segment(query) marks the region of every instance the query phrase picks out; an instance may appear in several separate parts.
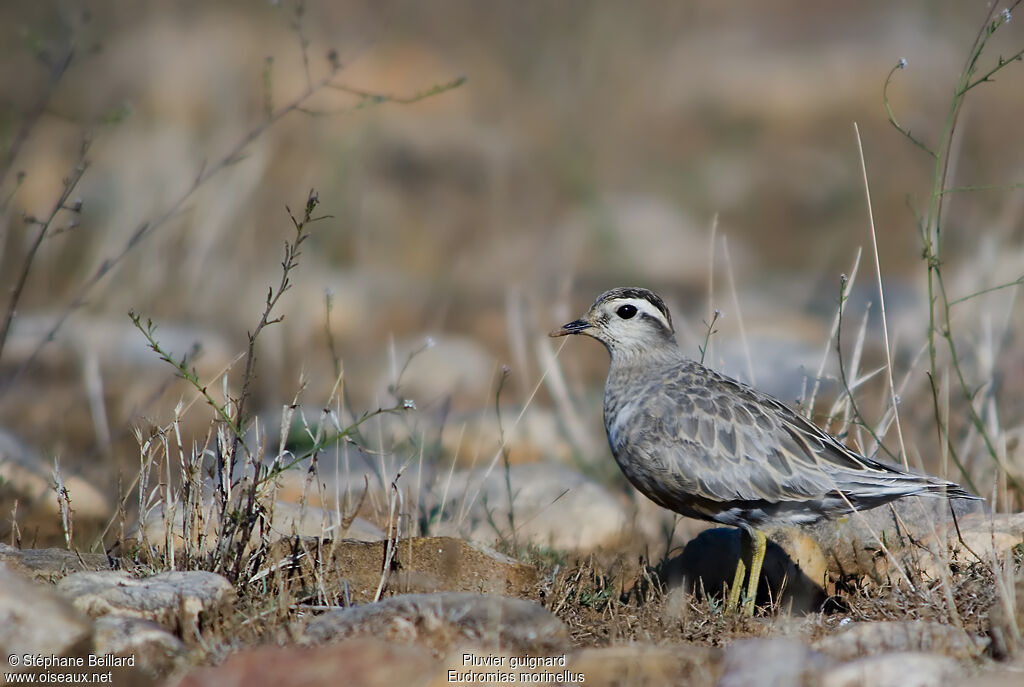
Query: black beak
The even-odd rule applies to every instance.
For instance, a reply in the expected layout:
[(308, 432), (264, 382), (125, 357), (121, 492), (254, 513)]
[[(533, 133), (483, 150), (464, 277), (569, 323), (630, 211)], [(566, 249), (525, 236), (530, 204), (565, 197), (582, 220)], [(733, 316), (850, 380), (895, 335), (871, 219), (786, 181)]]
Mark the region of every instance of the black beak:
[(550, 332), (548, 336), (557, 337), (581, 333), (592, 326), (589, 322), (579, 319), (564, 325), (560, 328)]

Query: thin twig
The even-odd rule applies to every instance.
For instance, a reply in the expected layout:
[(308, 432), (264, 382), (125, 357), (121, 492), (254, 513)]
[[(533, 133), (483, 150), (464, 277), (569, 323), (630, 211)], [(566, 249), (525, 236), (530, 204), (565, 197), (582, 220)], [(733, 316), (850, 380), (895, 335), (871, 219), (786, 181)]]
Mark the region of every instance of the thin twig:
[(894, 416), (900, 450), (900, 455), (904, 468), (909, 469), (903, 434), (897, 407), (898, 401), (892, 371), (892, 361), (887, 323), (887, 317), (877, 241), (870, 191), (862, 142), (858, 125), (854, 121), (854, 126), (867, 204), (868, 215), (877, 277), (880, 310), (887, 366), (886, 366), (887, 378), (890, 390), (890, 398), (894, 412)]
[(21, 268), (10, 292), (10, 297), (0, 329), (0, 356), (1, 358), (27, 280), (38, 251), (43, 242), (50, 234), (50, 230), (58, 214), (65, 210), (76, 212), (80, 211), (80, 201), (68, 207), (68, 201), (89, 166), (86, 157), (89, 146), (88, 138), (80, 147), (78, 157), (69, 174), (64, 180), (63, 189), (45, 219), (39, 220), (30, 217), (26, 221), (37, 226), (37, 233), (22, 260)]

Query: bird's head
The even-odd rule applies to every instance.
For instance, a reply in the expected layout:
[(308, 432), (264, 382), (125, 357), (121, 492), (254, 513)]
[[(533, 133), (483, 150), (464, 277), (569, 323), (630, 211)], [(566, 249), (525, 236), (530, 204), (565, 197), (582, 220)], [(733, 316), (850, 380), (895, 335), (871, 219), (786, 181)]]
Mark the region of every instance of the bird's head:
[(568, 323), (550, 333), (552, 337), (580, 334), (591, 336), (604, 344), (613, 358), (622, 355), (628, 356), (656, 351), (665, 347), (676, 348), (671, 316), (663, 300), (655, 293), (647, 289), (632, 287), (619, 287), (601, 294), (582, 318)]

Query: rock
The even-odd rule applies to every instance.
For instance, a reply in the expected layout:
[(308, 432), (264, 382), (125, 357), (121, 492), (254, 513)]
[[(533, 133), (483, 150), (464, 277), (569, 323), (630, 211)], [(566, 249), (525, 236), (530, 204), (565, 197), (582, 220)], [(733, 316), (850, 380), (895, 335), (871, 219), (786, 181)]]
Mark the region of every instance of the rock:
[[(820, 609), (826, 598), (823, 586), (825, 571), (824, 558), (814, 541), (795, 528), (775, 531), (769, 538), (758, 593), (758, 604), (778, 603), (780, 608), (798, 614), (814, 612)], [(713, 528), (701, 532), (685, 546), (683, 552), (663, 566), (660, 575), (670, 588), (678, 587), (690, 593), (699, 592), (718, 594), (732, 582), (740, 552), (741, 534), (737, 528)]]
[(818, 677), (831, 663), (829, 659), (796, 640), (781, 638), (767, 639), (749, 639), (734, 641), (726, 649), (723, 662), (721, 679), (717, 682), (718, 687), (759, 687), (763, 685), (791, 685), (818, 684)]
[(136, 668), (152, 676), (163, 676), (171, 671), (177, 659), (185, 655), (186, 647), (178, 638), (156, 623), (139, 618), (115, 615), (106, 615), (94, 620), (95, 638), (94, 654), (126, 657), (133, 656)]
[(1024, 673), (1024, 655), (1019, 655), (1006, 661), (1001, 661), (997, 664), (972, 676), (970, 683), (972, 687), (1020, 687)]
[(1012, 587), (1003, 592), (1002, 585), (998, 583), (996, 597), (990, 610), (990, 626), (989, 633), (992, 639), (993, 653), (996, 657), (1002, 659), (1017, 655), (1024, 646), (1022, 638), (1024, 627), (1024, 571), (1017, 575)]
[(934, 622), (918, 621), (874, 621), (849, 624), (839, 631), (816, 642), (814, 648), (838, 661), (847, 661), (865, 656), (894, 652), (919, 652), (939, 654), (962, 660), (977, 658), (986, 649), (987, 641), (970, 635), (959, 628)]
[(557, 652), (569, 646), (569, 636), (565, 625), (550, 612), (537, 604), (525, 600), (491, 595), (460, 592), (442, 592), (433, 594), (410, 594), (391, 597), (375, 603), (330, 611), (309, 621), (303, 631), (307, 642), (320, 643), (355, 637), (377, 637), (400, 642), (424, 644), (436, 651), (444, 651), (453, 646), (465, 643), (481, 646), (503, 648), (535, 655)]
[(585, 685), (611, 687), (621, 685), (686, 685), (690, 687), (712, 687), (717, 684), (721, 672), (722, 650), (697, 644), (656, 646), (637, 644), (585, 649), (569, 656), (568, 669), (585, 675)]
[(335, 509), (327, 509), (314, 506), (303, 506), (278, 500), (273, 506), (273, 517), (271, 527), (277, 538), (285, 538), (294, 536), (309, 537), (320, 537), (326, 539), (347, 539), (371, 542), (380, 541), (386, 538), (386, 534), (376, 526), (362, 518), (353, 518), (346, 528), (342, 529), (343, 520), (342, 513)]
[[(4, 430), (0, 430), (0, 512), (11, 513), (17, 500), (17, 521), (22, 533), (38, 530), (41, 537), (60, 533), (60, 513), (54, 486), (53, 465), (14, 435)], [(109, 500), (93, 486), (78, 476), (69, 474), (62, 469), (64, 483), (68, 492), (75, 521), (79, 523), (93, 523), (107, 519), (112, 511)], [(0, 530), (0, 535), (6, 536), (10, 530)], [(4, 527), (8, 524), (5, 518)]]
[(234, 589), (226, 579), (214, 573), (201, 571), (171, 571), (139, 579), (122, 572), (75, 572), (59, 582), (56, 589), (72, 600), (74, 607), (94, 618), (112, 614), (146, 619), (182, 636), (186, 641), (190, 641), (202, 630), (217, 620), (220, 613), (234, 601), (235, 595)]
[(426, 650), (419, 647), (366, 638), (360, 638), (324, 646), (308, 647), (282, 647), (265, 646), (241, 651), (230, 656), (217, 666), (194, 668), (173, 685), (177, 687), (221, 687), (233, 685), (274, 685), (278, 687), (336, 687), (341, 684), (363, 687), (391, 687), (396, 685), (423, 686), (429, 684), (444, 684), (431, 679), (440, 680), (441, 664)]
[(833, 519), (827, 519), (803, 529), (818, 543), (825, 556), (830, 574), (838, 578), (849, 576), (870, 578), (880, 583), (889, 576), (891, 564), (879, 545), (880, 538), (893, 554), (909, 542), (908, 533), (918, 540), (932, 533), (934, 527), (942, 531), (951, 523), (949, 504), (953, 505), (958, 517), (985, 510), (984, 502), (934, 497), (908, 497), (877, 508), (861, 511)]
[(790, 596), (795, 601), (794, 608), (818, 609), (824, 600), (823, 594), (827, 575), (827, 562), (821, 549), (813, 538), (800, 527), (778, 527), (766, 532), (766, 537), (778, 547), (783, 555), (772, 559), (770, 569), (767, 558), (765, 563), (769, 580), (778, 580), (780, 589), (786, 587)]
[[(478, 544), (448, 537), (425, 537), (399, 540), (385, 588), (388, 593), (459, 591), (515, 596), (528, 595), (540, 579), (535, 568)], [(279, 542), (271, 554), (281, 558), (299, 555), (297, 561), (306, 577), (315, 573), (311, 566), (324, 559), (324, 569), (342, 572), (336, 582), (341, 588), (327, 590), (339, 598), (348, 598), (354, 603), (366, 603), (373, 600), (381, 579), (387, 544), (346, 540), (334, 542), (318, 542), (314, 540), (285, 541)]]
[(67, 600), (52, 592), (50, 587), (34, 583), (14, 572), (4, 565), (0, 565), (0, 652), (1, 656), (32, 654), (63, 656), (84, 656), (92, 646), (93, 629), (91, 621), (70, 604)]
[(0, 431), (0, 492), (3, 496), (3, 504), (6, 511), (8, 502), (19, 501), (19, 508), (28, 511), (35, 503), (48, 495), (55, 500), (53, 493), (52, 480), (43, 468), (43, 461), (41, 456), (32, 450), (29, 446), (7, 431)]
[[(341, 532), (342, 514), (335, 509), (327, 509), (309, 505), (302, 507), (294, 503), (276, 501), (265, 511), (272, 515), (270, 523), (270, 543), (297, 536), (304, 537), (342, 538), (363, 541), (379, 541), (387, 537), (383, 531), (363, 518), (354, 518), (345, 530)], [(215, 536), (220, 521), (212, 500), (207, 500), (202, 507), (203, 517), (201, 531), (190, 532), (194, 552), (207, 553), (216, 545)], [(167, 527), (162, 503), (148, 511), (143, 530), (146, 542), (161, 551), (165, 547)], [(170, 528), (175, 550), (181, 552), (185, 543), (185, 533), (180, 504), (177, 504)], [(137, 521), (129, 529), (126, 535), (128, 543), (139, 543), (139, 530)], [(257, 527), (253, 532), (252, 539), (253, 545), (259, 540), (260, 532)], [(200, 533), (205, 535), (201, 540)]]
[(588, 551), (601, 547), (612, 547), (620, 543), (629, 524), (626, 507), (598, 484), (569, 468), (552, 463), (542, 462), (510, 466), (507, 484), (503, 465), (452, 474), (450, 481), (434, 487), (434, 496), (440, 500), (440, 492), (447, 494), (444, 513), (440, 516), (442, 532), (454, 531), (477, 541), (492, 542), (502, 538), (511, 539), (509, 493), (511, 489), (516, 542), (528, 542), (561, 550)]
[(899, 652), (864, 658), (822, 672), (819, 683), (823, 687), (943, 687), (947, 685), (962, 684), (965, 672), (953, 658), (925, 653)]
[(1004, 557), (1015, 547), (1024, 543), (1024, 513), (973, 513), (958, 519), (959, 533), (951, 522), (937, 527), (939, 540), (947, 543), (943, 550), (935, 546), (936, 534), (923, 538), (922, 547), (933, 555), (923, 554), (913, 560), (922, 575), (928, 579), (939, 579), (943, 568), (948, 569), (949, 564), (968, 564), (978, 562), (986, 562)]
[(54, 582), (71, 572), (110, 569), (110, 560), (103, 554), (79, 553), (56, 548), (38, 549), (20, 549), (0, 542), (0, 564), (4, 564), (16, 571), (41, 582)]
[(491, 393), (497, 368), (493, 356), (475, 340), (453, 335), (439, 335), (431, 337), (418, 337), (396, 343), (392, 352), (378, 361), (376, 392), (377, 398), (388, 398), (394, 395), (388, 391), (398, 382), (397, 395), (404, 399), (412, 399), (421, 407), (426, 407), (433, 402), (448, 396), (456, 396), (476, 404)]

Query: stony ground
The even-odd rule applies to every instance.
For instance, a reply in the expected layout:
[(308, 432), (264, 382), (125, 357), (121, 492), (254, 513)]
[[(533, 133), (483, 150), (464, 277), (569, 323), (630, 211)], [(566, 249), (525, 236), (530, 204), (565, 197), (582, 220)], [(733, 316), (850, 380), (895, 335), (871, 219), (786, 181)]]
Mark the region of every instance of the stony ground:
[[(22, 675), (89, 673), (120, 685), (325, 684), (369, 685), (533, 682), (611, 685), (878, 685), (1019, 684), (1024, 675), (1024, 574), (1024, 515), (991, 515), (979, 508), (958, 514), (959, 533), (941, 518), (944, 506), (909, 502), (814, 528), (774, 532), (755, 618), (726, 614), (715, 591), (732, 570), (739, 539), (730, 529), (706, 530), (669, 555), (653, 561), (628, 542), (587, 551), (498, 542), (512, 556), (459, 536), (388, 538), (367, 522), (339, 540), (299, 534), (274, 536), (244, 584), (232, 584), (224, 574), (196, 570), (157, 572), (169, 566), (159, 547), (134, 540), (112, 555), (0, 546), (0, 648), (10, 657), (5, 679), (13, 683)], [(863, 533), (871, 530), (888, 543), (884, 551)]]

